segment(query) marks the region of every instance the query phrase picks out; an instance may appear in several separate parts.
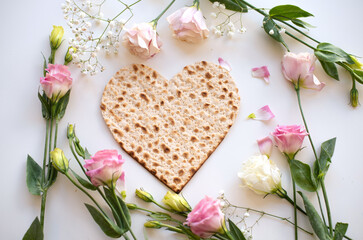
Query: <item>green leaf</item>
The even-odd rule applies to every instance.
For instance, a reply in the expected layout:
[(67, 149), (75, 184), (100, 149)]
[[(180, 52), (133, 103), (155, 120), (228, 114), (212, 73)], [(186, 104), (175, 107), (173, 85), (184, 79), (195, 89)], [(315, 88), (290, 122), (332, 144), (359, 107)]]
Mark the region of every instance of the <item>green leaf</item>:
[(314, 52), (315, 55), (319, 60), (327, 62), (332, 62), (337, 63), (342, 62), (346, 62), (350, 64), (354, 64), (354, 62), (350, 56), (350, 55), (340, 48), (337, 47), (329, 43), (320, 43)]
[[(131, 218), (129, 210), (126, 205), (124, 201), (119, 197), (117, 197), (118, 200), (120, 204), (122, 210), (121, 211), (119, 205), (117, 202), (114, 196), (110, 190), (106, 188), (104, 188), (105, 196), (112, 206), (113, 207), (112, 212), (117, 222), (119, 227), (121, 228), (121, 232), (123, 233), (129, 230), (128, 225), (131, 226)], [(126, 218), (127, 223), (125, 220), (122, 216), (122, 211)]]
[(49, 171), (52, 171), (49, 173), (51, 173), (49, 177), (51, 178), (49, 180), (48, 178), (47, 188), (51, 187), (55, 182), (57, 178), (58, 172), (54, 167), (53, 165), (50, 165)]
[(322, 143), (321, 148), (320, 156), (318, 160), (319, 176), (317, 177), (321, 178), (324, 178), (329, 168), (331, 161), (331, 159), (334, 153), (336, 138), (332, 138)]
[(121, 237), (122, 234), (119, 227), (110, 221), (111, 220), (96, 209), (96, 208), (88, 204), (85, 204), (85, 205), (93, 218), (95, 221), (100, 227), (104, 233), (108, 236), (113, 238), (117, 238)]
[(292, 176), (294, 180), (297, 184), (299, 186), (303, 189), (310, 192), (315, 192), (317, 189), (317, 185), (314, 177), (311, 171), (311, 169), (309, 165), (297, 160), (291, 160), (290, 163), (290, 168)]
[(43, 232), (38, 217), (36, 217), (23, 237), (22, 240), (43, 240), (44, 238)]
[(43, 95), (41, 95), (38, 91), (38, 97), (41, 102), (42, 106), (42, 114), (43, 118), (48, 119), (50, 118), (51, 114), (50, 100), (49, 99), (43, 91)]
[(43, 75), (45, 78), (47, 71), (46, 72), (47, 67), (47, 62), (45, 57), (43, 53), (42, 52), (43, 62)]
[(339, 222), (337, 223), (336, 223), (334, 231), (334, 235), (333, 240), (342, 240), (347, 230), (348, 226), (348, 224), (347, 223), (343, 223)]
[(28, 154), (27, 159), (26, 179), (27, 186), (30, 193), (34, 195), (40, 195), (42, 191), (41, 180), (42, 172), (42, 168), (33, 160), (31, 156), (30, 157)]
[(151, 213), (147, 215), (155, 220), (162, 221), (167, 221), (171, 220), (171, 216), (169, 214), (161, 212), (154, 212), (156, 213)]
[(87, 148), (85, 148), (85, 159), (90, 159), (91, 158), (91, 154), (89, 152)]
[(56, 111), (55, 109), (55, 114), (52, 116), (55, 116), (57, 120), (58, 120), (62, 119), (65, 113), (69, 100), (69, 98), (71, 90), (68, 90), (66, 94), (61, 98), (58, 101), (55, 105)]
[(307, 29), (310, 28), (314, 28), (316, 27), (306, 22), (301, 20), (302, 19), (292, 19), (291, 22), (297, 26)]
[(229, 228), (230, 234), (232, 235), (233, 239), (234, 240), (246, 240), (246, 239), (240, 229), (229, 219), (228, 218)]
[(246, 5), (238, 0), (209, 0), (211, 3), (218, 2), (225, 5), (226, 9), (231, 10), (237, 12), (248, 12), (248, 9)]
[(285, 47), (288, 51), (288, 48), (281, 35), (279, 32), (280, 27), (271, 19), (269, 17), (265, 17), (263, 21), (263, 27), (266, 33), (271, 37), (285, 46)]
[(292, 5), (280, 5), (271, 9), (269, 12), (270, 17), (275, 19), (284, 20), (290, 20), (299, 18), (304, 17), (309, 17), (314, 15), (296, 6)]
[(298, 191), (298, 192), (301, 196), (303, 198), (305, 209), (311, 225), (314, 231), (319, 238), (321, 240), (330, 240), (329, 233), (328, 235), (328, 230), (326, 226), (323, 222), (321, 218), (316, 210), (312, 204), (308, 199), (302, 192)]
[(324, 70), (328, 75), (334, 79), (338, 80), (339, 82), (339, 77), (337, 68), (335, 64), (336, 63), (331, 62), (327, 62), (325, 61), (319, 60)]
[(363, 84), (363, 70), (357, 69), (353, 69), (352, 73), (355, 79), (362, 84)]
[(92, 183), (87, 180), (84, 179), (71, 169), (70, 169), (72, 173), (81, 185), (86, 188), (90, 190), (94, 191), (98, 188), (92, 184)]

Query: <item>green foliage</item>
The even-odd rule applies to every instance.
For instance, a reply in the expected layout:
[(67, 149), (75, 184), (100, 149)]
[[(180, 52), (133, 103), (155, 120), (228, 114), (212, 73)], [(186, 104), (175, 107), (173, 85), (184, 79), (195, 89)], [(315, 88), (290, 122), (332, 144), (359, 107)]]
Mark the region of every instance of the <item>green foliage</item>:
[(109, 218), (100, 212), (94, 207), (88, 204), (85, 204), (85, 205), (90, 213), (94, 220), (99, 226), (106, 235), (113, 238), (117, 238), (121, 237), (122, 234), (120, 228), (112, 222), (111, 221)]
[(336, 46), (329, 43), (320, 43), (315, 50), (314, 53), (317, 58), (322, 61), (333, 63), (340, 63), (345, 62), (349, 64), (354, 64), (354, 62), (350, 56), (350, 55), (340, 48), (336, 47)]
[(246, 240), (246, 239), (240, 229), (229, 219), (228, 218), (229, 227), (229, 231), (233, 239), (234, 240)]
[(326, 226), (323, 222), (321, 218), (316, 210), (312, 204), (308, 199), (302, 192), (298, 191), (299, 195), (300, 194), (303, 199), (306, 212), (309, 219), (309, 221), (314, 231), (319, 238), (321, 240), (330, 240), (330, 239), (327, 227)]
[(269, 16), (272, 18), (282, 20), (282, 21), (291, 20), (304, 17), (309, 17), (314, 15), (296, 6), (292, 5), (280, 5), (273, 8), (269, 11)]
[(161, 221), (167, 221), (171, 220), (171, 216), (169, 214), (161, 212), (157, 212), (149, 214), (148, 215), (148, 216), (156, 220)]
[(324, 178), (329, 168), (331, 161), (331, 159), (334, 153), (336, 138), (332, 138), (322, 143), (321, 148), (320, 157), (314, 165), (314, 173), (315, 177), (319, 180)]
[(44, 238), (43, 232), (38, 217), (36, 217), (32, 223), (22, 239), (23, 240), (43, 240)]
[(48, 181), (46, 187), (49, 188), (54, 184), (57, 178), (58, 172), (54, 167), (53, 165), (50, 165), (49, 169), (50, 173)]
[(97, 187), (96, 187), (91, 183), (87, 180), (84, 179), (71, 169), (70, 169), (72, 173), (80, 184), (87, 189), (91, 190), (93, 191), (97, 189)]
[(336, 223), (334, 231), (334, 235), (333, 240), (342, 240), (347, 230), (348, 226), (348, 224), (347, 223), (343, 223), (339, 222), (337, 223)]
[(211, 3), (218, 2), (225, 5), (226, 9), (238, 12), (248, 12), (248, 8), (247, 7), (245, 4), (238, 0), (209, 0)]
[(316, 27), (306, 22), (301, 20), (302, 19), (292, 19), (291, 22), (297, 26), (299, 27), (308, 29), (309, 28), (314, 28)]
[(324, 70), (328, 75), (334, 79), (338, 80), (339, 82), (339, 77), (337, 68), (334, 62), (328, 62), (321, 60), (319, 60)]
[(265, 31), (270, 37), (284, 45), (287, 50), (288, 50), (288, 48), (281, 35), (279, 32), (280, 28), (272, 19), (267, 16), (263, 20), (263, 27)]
[(26, 181), (29, 192), (34, 195), (40, 195), (42, 192), (41, 180), (42, 174), (42, 168), (34, 161), (32, 157), (28, 155), (27, 160), (26, 177)]
[(65, 113), (69, 100), (69, 98), (71, 90), (68, 90), (66, 94), (57, 101), (52, 107), (52, 117), (54, 117), (58, 120), (62, 119)]
[(290, 161), (290, 168), (292, 176), (297, 185), (301, 187), (303, 189), (310, 192), (314, 192), (317, 190), (317, 186), (316, 181), (309, 165), (294, 159)]
[(42, 115), (44, 119), (50, 119), (51, 115), (51, 106), (50, 99), (46, 96), (47, 95), (43, 92), (42, 96), (38, 91), (38, 97), (41, 102), (42, 106)]
[(362, 84), (363, 84), (363, 70), (357, 69), (353, 69), (352, 72), (352, 74), (354, 78), (355, 79)]

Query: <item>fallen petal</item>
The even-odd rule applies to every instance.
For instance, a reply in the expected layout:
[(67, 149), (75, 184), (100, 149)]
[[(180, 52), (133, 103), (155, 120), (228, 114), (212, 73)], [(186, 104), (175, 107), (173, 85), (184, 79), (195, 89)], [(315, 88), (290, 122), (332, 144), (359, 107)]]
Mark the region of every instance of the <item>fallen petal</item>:
[(267, 66), (261, 66), (263, 67), (258, 67), (252, 68), (251, 73), (252, 73), (252, 77), (257, 78), (263, 78), (267, 84), (268, 82), (269, 84), (269, 78), (270, 74), (268, 70)]
[(224, 68), (228, 71), (231, 71), (231, 67), (229, 63), (220, 57), (219, 56), (218, 61), (220, 66)]
[(258, 145), (260, 152), (262, 155), (266, 155), (269, 158), (271, 154), (273, 146), (273, 142), (271, 138), (267, 136), (267, 137), (260, 139), (257, 140)]
[(249, 119), (253, 119), (257, 120), (266, 121), (270, 120), (275, 117), (275, 116), (270, 109), (268, 105), (266, 105), (256, 111), (255, 113), (251, 113), (247, 118)]

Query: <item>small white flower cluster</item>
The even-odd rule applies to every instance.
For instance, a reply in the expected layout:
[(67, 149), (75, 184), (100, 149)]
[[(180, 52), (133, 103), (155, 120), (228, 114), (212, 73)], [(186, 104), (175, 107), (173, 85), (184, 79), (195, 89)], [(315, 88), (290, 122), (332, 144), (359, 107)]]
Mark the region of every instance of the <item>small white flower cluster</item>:
[[(222, 4), (216, 1), (217, 2), (214, 2), (212, 6), (216, 9), (217, 12), (212, 12), (211, 15), (212, 18), (219, 20), (219, 21), (216, 25), (211, 27), (212, 30), (214, 34), (218, 37), (223, 36), (227, 36), (231, 38), (235, 35), (236, 31), (238, 33), (245, 33), (247, 29), (243, 26), (242, 19), (242, 13), (236, 12), (229, 13), (224, 4)], [(237, 15), (239, 15), (238, 19), (234, 20)]]
[[(120, 13), (112, 18), (106, 18), (102, 12), (102, 8), (106, 0), (83, 1), (71, 0), (67, 0), (62, 5), (63, 14), (68, 26), (71, 28), (73, 35), (68, 41), (71, 48), (70, 50), (73, 59), (72, 63), (77, 65), (86, 76), (87, 74), (94, 75), (105, 69), (99, 61), (98, 56), (102, 51), (108, 55), (112, 53), (117, 54), (120, 43), (120, 35), (126, 22), (128, 22), (132, 16), (132, 12), (129, 6), (123, 3), (123, 6)], [(129, 16), (127, 20), (119, 19), (120, 15), (126, 15), (126, 9)]]

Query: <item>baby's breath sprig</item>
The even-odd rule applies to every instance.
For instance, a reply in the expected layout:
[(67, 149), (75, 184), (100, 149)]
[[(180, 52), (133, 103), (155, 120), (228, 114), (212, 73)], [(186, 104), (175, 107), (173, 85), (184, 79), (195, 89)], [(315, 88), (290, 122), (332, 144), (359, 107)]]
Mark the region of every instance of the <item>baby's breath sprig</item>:
[(245, 33), (246, 29), (243, 24), (242, 17), (242, 13), (240, 12), (234, 12), (227, 10), (226, 9), (225, 5), (220, 3), (216, 1), (212, 5), (215, 10), (216, 8), (216, 12), (211, 12), (211, 17), (216, 19), (217, 20), (217, 24), (216, 25), (212, 27), (213, 33), (218, 37), (223, 36), (227, 36), (231, 38), (234, 36), (236, 32), (239, 33)]
[(120, 0), (116, 0), (122, 5), (122, 10), (111, 18), (104, 16), (103, 10), (105, 6), (106, 0), (83, 1), (71, 0), (67, 0), (62, 5), (64, 17), (74, 36), (68, 40), (71, 47), (70, 53), (72, 54), (73, 64), (80, 68), (82, 73), (86, 75), (90, 74), (91, 76), (96, 74), (100, 71), (104, 71), (105, 69), (101, 62), (99, 61), (98, 56), (102, 51), (108, 55), (112, 53), (116, 55), (118, 54), (118, 48), (120, 44), (120, 35), (126, 23), (133, 17), (133, 13), (131, 7), (142, 0), (138, 0), (130, 4), (126, 4)]
[[(241, 225), (242, 234), (246, 235), (246, 239), (252, 240), (252, 232), (254, 227), (264, 216), (268, 216), (274, 218), (276, 218), (280, 220), (285, 221), (290, 224), (294, 225), (294, 223), (287, 218), (282, 217), (252, 208), (240, 206), (235, 205), (229, 202), (225, 195), (223, 191), (220, 191), (218, 198), (221, 203), (221, 208), (226, 217), (233, 220), (237, 225)], [(248, 221), (251, 213), (257, 214), (257, 218), (254, 218), (255, 220)], [(298, 226), (298, 228), (308, 234), (313, 235), (312, 233)]]

